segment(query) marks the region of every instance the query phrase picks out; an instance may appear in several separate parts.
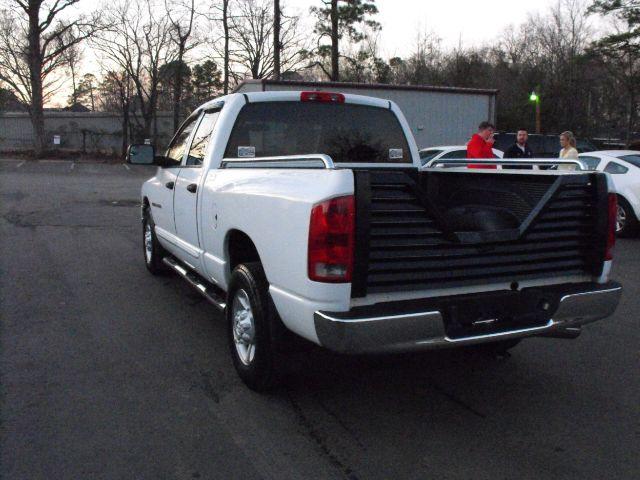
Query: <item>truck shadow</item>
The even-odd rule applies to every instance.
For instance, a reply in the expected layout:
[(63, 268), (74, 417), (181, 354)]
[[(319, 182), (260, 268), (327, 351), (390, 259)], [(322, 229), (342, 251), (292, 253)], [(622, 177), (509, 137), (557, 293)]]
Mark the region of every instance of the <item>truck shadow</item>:
[[(327, 444), (340, 445), (354, 470), (362, 473), (363, 478), (383, 478), (391, 465), (400, 478), (412, 477), (419, 471), (429, 471), (425, 463), (448, 470), (452, 452), (464, 452), (468, 462), (478, 465), (499, 451), (502, 457), (488, 470), (497, 475), (503, 469), (526, 463), (534, 456), (536, 465), (529, 473), (533, 474), (541, 468), (564, 469), (566, 465), (565, 451), (569, 448), (562, 441), (567, 435), (585, 441), (594, 434), (593, 424), (576, 422), (576, 418), (597, 418), (607, 400), (606, 393), (598, 390), (596, 380), (575, 371), (580, 360), (574, 357), (574, 368), (566, 368), (568, 359), (576, 353), (575, 341), (540, 339), (529, 339), (514, 349), (511, 358), (493, 358), (472, 352), (458, 350), (440, 351), (406, 355), (348, 357), (317, 351), (300, 362), (280, 394), (288, 396), (301, 424)], [(614, 435), (612, 428), (607, 427), (606, 436)], [(581, 455), (579, 449), (572, 454)]]

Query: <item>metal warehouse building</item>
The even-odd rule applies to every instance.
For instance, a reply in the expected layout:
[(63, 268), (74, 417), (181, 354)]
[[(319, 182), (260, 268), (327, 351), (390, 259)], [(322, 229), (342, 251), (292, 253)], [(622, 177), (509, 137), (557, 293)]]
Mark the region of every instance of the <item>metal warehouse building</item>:
[(488, 120), (495, 123), (497, 90), (415, 85), (358, 84), (354, 83), (333, 82), (276, 81), (264, 80), (245, 80), (234, 91), (242, 93), (261, 91), (306, 90), (322, 90), (363, 95), (392, 100), (401, 108), (412, 130), (419, 148), (441, 145), (461, 145), (466, 143), (481, 121)]

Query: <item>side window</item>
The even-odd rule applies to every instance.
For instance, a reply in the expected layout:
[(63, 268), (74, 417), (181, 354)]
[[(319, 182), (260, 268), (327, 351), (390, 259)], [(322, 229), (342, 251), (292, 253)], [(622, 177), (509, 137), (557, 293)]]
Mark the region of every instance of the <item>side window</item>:
[(444, 159), (465, 159), (467, 154), (466, 148), (465, 150), (454, 150), (449, 152), (445, 154), (440, 158)]
[(193, 129), (198, 116), (195, 116), (187, 120), (183, 125), (167, 149), (166, 157), (174, 161), (176, 165), (174, 166), (179, 166), (181, 162), (187, 147), (187, 143)]
[(588, 170), (595, 170), (599, 164), (601, 160), (597, 157), (593, 156), (579, 156), (579, 160), (583, 161), (587, 166)]
[(186, 161), (186, 166), (201, 166), (204, 160), (205, 154), (211, 135), (219, 114), (219, 110), (205, 113), (197, 128), (192, 141)]
[(613, 161), (608, 163), (604, 170), (605, 172), (613, 174), (623, 174), (628, 172), (628, 168), (621, 165)]

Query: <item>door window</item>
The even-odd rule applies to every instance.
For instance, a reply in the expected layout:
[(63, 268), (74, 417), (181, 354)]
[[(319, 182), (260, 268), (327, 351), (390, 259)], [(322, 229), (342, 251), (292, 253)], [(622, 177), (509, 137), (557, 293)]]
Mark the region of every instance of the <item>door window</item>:
[(604, 170), (606, 172), (612, 174), (623, 174), (628, 172), (628, 168), (622, 165), (612, 161), (608, 163)]
[(191, 117), (184, 123), (179, 131), (170, 144), (167, 150), (166, 157), (174, 162), (176, 167), (180, 165), (187, 147), (188, 141), (198, 116)]
[(196, 130), (186, 159), (186, 166), (201, 166), (203, 162), (209, 141), (220, 111), (218, 110), (205, 113)]

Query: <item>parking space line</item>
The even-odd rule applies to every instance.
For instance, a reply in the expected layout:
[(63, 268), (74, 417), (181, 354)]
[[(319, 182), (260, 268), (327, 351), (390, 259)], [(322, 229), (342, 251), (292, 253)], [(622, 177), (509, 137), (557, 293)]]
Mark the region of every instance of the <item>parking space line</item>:
[(73, 170), (75, 167), (75, 162), (72, 162), (70, 166), (70, 170)]
[(26, 162), (27, 161), (22, 161), (15, 167), (18, 168), (19, 168), (23, 166)]
[(129, 171), (131, 170), (129, 166), (127, 164), (123, 163), (122, 166), (123, 164), (124, 168), (128, 170)]

